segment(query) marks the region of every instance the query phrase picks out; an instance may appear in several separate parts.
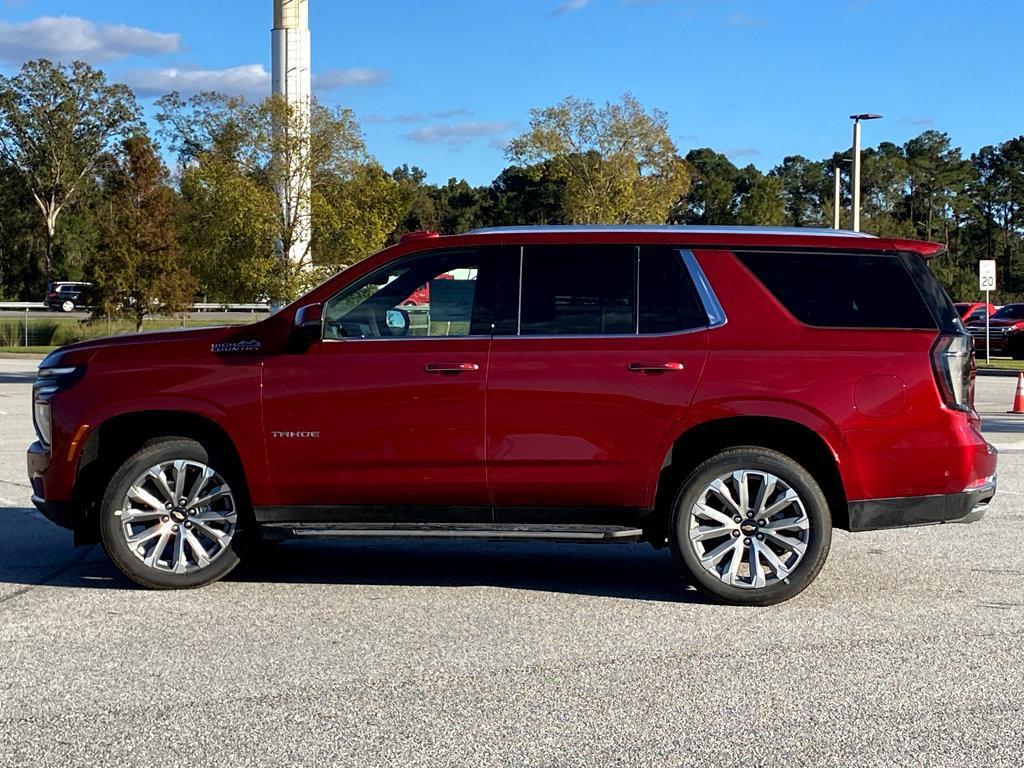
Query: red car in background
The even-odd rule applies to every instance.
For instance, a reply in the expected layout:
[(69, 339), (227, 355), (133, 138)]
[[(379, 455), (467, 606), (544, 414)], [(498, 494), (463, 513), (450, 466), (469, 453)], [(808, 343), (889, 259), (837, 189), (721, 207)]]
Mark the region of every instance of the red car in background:
[[(1011, 356), (1015, 359), (1024, 359), (1024, 303), (1016, 303), (1003, 306), (989, 317), (989, 342), (991, 346), (990, 354)], [(974, 340), (976, 349), (980, 355), (986, 353), (986, 332), (985, 315), (980, 316), (965, 323)]]
[(953, 304), (962, 321), (966, 324), (976, 321), (983, 322), (987, 314), (992, 315), (996, 310), (995, 305), (984, 303), (986, 302), (962, 302)]

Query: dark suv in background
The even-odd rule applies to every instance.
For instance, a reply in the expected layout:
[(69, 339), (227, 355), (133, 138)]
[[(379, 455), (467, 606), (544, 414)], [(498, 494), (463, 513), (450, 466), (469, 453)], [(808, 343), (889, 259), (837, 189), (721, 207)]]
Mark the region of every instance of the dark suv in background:
[(49, 285), (46, 296), (46, 304), (49, 309), (56, 311), (69, 312), (89, 306), (88, 292), (93, 284), (87, 282), (59, 281)]
[[(41, 363), (33, 398), (37, 440), (27, 452), (35, 505), (85, 543), (99, 540), (122, 572), (141, 585), (158, 588), (196, 587), (221, 578), (236, 566), (255, 537), (447, 537), (667, 544), (684, 579), (724, 602), (765, 605), (792, 597), (811, 583), (825, 562), (834, 526), (854, 531), (977, 519), (995, 492), (996, 452), (982, 437), (973, 403), (974, 363), (970, 335), (924, 261), (942, 250), (939, 245), (832, 231), (683, 227), (534, 227), (488, 229), (448, 238), (419, 232), (329, 280), (278, 313), (254, 325), (127, 336), (78, 343), (53, 352)], [(428, 288), (429, 303), (409, 309), (407, 299)]]

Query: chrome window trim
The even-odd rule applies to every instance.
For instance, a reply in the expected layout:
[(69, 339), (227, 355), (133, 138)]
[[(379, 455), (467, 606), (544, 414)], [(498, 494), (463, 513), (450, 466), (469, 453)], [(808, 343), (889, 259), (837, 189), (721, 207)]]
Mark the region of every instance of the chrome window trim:
[(695, 287), (708, 317), (708, 329), (722, 327), (727, 321), (726, 314), (705, 274), (690, 249), (678, 249)]
[(516, 336), (521, 336), (522, 316), (523, 282), (524, 268), (524, 246), (520, 245), (519, 250), (518, 285), (517, 308), (517, 325)]

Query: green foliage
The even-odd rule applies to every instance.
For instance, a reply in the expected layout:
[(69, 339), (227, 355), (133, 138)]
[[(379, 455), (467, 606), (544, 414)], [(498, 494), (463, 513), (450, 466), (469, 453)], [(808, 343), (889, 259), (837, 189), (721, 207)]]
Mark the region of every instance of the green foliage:
[(174, 225), (174, 194), (168, 185), (168, 174), (148, 137), (140, 134), (125, 140), (123, 150), (123, 162), (114, 168), (106, 184), (107, 194), (99, 229), (100, 245), (89, 266), (94, 317), (110, 318), (131, 317), (140, 331), (146, 315), (182, 312), (190, 304), (196, 289), (196, 281), (183, 265)]
[(570, 223), (659, 223), (667, 220), (674, 206), (688, 191), (690, 184), (689, 169), (679, 156), (669, 135), (666, 114), (659, 110), (646, 111), (634, 97), (627, 92), (619, 103), (608, 103), (599, 108), (593, 101), (569, 97), (554, 107), (531, 110), (530, 130), (510, 143), (508, 153), (512, 160), (535, 169), (543, 163), (553, 177), (564, 182), (564, 216)]
[(51, 273), (53, 244), (57, 223), (62, 212), (76, 201), (93, 179), (104, 156), (114, 143), (130, 134), (138, 125), (140, 112), (132, 92), (123, 84), (108, 84), (103, 73), (78, 60), (67, 66), (39, 59), (25, 63), (18, 74), (10, 77), (0, 76), (0, 152), (8, 164), (22, 173), (26, 185), (42, 216), (46, 231), (45, 271), (48, 277)]
[[(181, 158), (183, 239), (186, 254), (207, 295), (231, 300), (265, 298), (288, 300), (331, 273), (361, 259), (383, 246), (403, 215), (402, 189), (367, 153), (358, 124), (350, 110), (313, 103), (308, 120), (280, 97), (273, 97), (256, 104), (238, 98), (208, 93), (185, 100), (173, 93), (157, 101), (161, 131)], [(311, 223), (302, 215), (308, 206), (312, 211)]]
[[(41, 300), (47, 279), (94, 278), (101, 296), (100, 315), (132, 315), (137, 326), (149, 311), (170, 312), (190, 299), (190, 272), (203, 298), (219, 301), (283, 300), (417, 229), (451, 234), (489, 225), (580, 223), (670, 223), (830, 226), (836, 202), (848, 227), (851, 194), (849, 148), (818, 161), (793, 154), (765, 174), (752, 165), (740, 167), (712, 148), (698, 148), (679, 158), (664, 112), (643, 107), (632, 95), (603, 105), (574, 97), (532, 113), (529, 129), (510, 143), (511, 164), (489, 185), (475, 186), (454, 177), (443, 184), (428, 184), (424, 170), (406, 164), (387, 174), (369, 154), (352, 112), (313, 104), (309, 123), (278, 97), (256, 103), (212, 93), (185, 99), (173, 93), (158, 101), (160, 133), (180, 161), (173, 181), (148, 145), (123, 142), (138, 127), (138, 107), (124, 86), (107, 84), (102, 73), (78, 62), (66, 68), (43, 60), (27, 63), (18, 74), (0, 80), (0, 298)], [(999, 303), (1024, 297), (1024, 136), (982, 148), (967, 159), (943, 132), (927, 131), (901, 145), (885, 142), (862, 152), (862, 230), (880, 236), (930, 239), (944, 243), (948, 252), (931, 261), (931, 268), (956, 299), (977, 299), (977, 259), (995, 258), (999, 271)], [(312, 245), (293, 262), (281, 258), (308, 240)], [(833, 200), (833, 171), (840, 168), (840, 201)], [(312, 209), (311, 222), (298, 215), (307, 201)]]

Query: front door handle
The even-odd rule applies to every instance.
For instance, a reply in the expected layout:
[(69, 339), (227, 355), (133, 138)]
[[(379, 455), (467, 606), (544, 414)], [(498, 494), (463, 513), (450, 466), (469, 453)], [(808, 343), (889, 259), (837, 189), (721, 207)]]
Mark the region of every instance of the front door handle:
[(430, 363), (425, 366), (426, 373), (433, 374), (456, 374), (470, 372), (479, 370), (479, 365), (471, 362), (460, 362), (456, 363)]
[(675, 371), (681, 371), (685, 369), (685, 364), (681, 362), (634, 362), (627, 365), (630, 371), (645, 373), (655, 373)]

